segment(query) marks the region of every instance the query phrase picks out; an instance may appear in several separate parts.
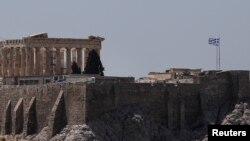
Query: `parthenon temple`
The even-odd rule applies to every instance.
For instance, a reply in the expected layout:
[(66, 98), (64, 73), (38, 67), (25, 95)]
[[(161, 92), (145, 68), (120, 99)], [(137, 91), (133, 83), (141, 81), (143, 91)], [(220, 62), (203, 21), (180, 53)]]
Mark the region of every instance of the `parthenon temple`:
[(95, 49), (100, 56), (101, 44), (104, 39), (100, 37), (90, 36), (86, 39), (60, 38), (48, 38), (48, 33), (42, 33), (21, 38), (23, 39), (5, 40), (0, 42), (0, 76), (41, 76), (62, 75), (71, 73), (71, 68), (72, 62), (76, 62), (81, 69), (83, 71), (88, 55), (89, 51)]

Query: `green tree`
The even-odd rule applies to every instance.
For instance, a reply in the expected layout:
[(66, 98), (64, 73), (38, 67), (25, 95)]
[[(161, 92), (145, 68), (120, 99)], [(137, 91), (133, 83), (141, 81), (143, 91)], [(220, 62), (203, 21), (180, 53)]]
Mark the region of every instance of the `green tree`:
[(72, 68), (72, 74), (81, 74), (81, 67), (80, 69), (75, 61), (72, 63), (71, 70)]
[(85, 68), (84, 67), (84, 72), (82, 73), (87, 74), (98, 74), (102, 76), (104, 76), (104, 68), (100, 59), (100, 57), (96, 51), (95, 50), (91, 50), (88, 55), (88, 56)]

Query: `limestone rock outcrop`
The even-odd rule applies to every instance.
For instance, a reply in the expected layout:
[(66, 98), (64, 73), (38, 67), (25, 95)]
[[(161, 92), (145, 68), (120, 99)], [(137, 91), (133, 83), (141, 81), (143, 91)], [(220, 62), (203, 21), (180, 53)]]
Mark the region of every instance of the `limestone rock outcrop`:
[(235, 108), (232, 112), (233, 113), (228, 114), (224, 119), (222, 123), (222, 125), (250, 125), (250, 112), (249, 105), (246, 103), (239, 103), (241, 104), (237, 104), (236, 103)]

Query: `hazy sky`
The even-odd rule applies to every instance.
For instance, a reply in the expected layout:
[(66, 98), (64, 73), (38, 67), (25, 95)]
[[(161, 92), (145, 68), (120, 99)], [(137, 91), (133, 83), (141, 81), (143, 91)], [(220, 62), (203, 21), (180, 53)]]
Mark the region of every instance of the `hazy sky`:
[(5, 39), (20, 38), (35, 33), (48, 32), (50, 37), (63, 37), (86, 38), (90, 35), (102, 36), (106, 39), (103, 43), (103, 47), (101, 51), (101, 56), (106, 75), (131, 76), (144, 76), (151, 71), (163, 71), (172, 67), (183, 67), (209, 69), (215, 69), (215, 46), (208, 46), (208, 38), (221, 36), (221, 65), (222, 69), (250, 69), (250, 0), (70, 0), (0, 0), (0, 39)]

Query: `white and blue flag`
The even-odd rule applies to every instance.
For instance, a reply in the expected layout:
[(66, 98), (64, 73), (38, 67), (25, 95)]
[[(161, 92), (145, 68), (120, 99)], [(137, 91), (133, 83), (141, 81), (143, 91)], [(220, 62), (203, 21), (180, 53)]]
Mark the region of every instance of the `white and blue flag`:
[(208, 42), (209, 45), (220, 46), (220, 38), (210, 38), (209, 37)]

